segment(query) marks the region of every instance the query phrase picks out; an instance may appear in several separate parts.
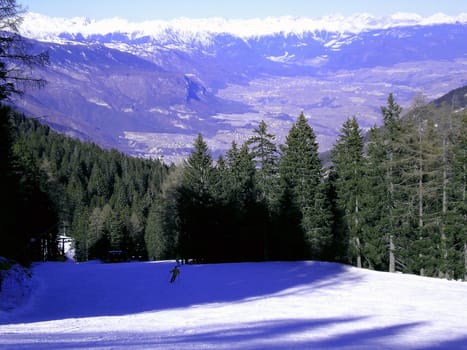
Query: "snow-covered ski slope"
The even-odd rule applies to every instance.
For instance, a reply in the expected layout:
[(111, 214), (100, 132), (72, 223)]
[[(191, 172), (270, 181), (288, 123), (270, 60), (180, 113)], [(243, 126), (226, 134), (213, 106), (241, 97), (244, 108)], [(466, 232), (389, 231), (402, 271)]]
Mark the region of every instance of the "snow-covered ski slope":
[(189, 349), (244, 349), (248, 350), (309, 349), (467, 349), (467, 283), (414, 276), (370, 271), (332, 263), (310, 262), (280, 262), (201, 265), (184, 265), (175, 283), (169, 283), (173, 262), (103, 264), (95, 262), (83, 263), (46, 263), (35, 266), (33, 281), (36, 290), (25, 305), (13, 311), (0, 313), (0, 349)]

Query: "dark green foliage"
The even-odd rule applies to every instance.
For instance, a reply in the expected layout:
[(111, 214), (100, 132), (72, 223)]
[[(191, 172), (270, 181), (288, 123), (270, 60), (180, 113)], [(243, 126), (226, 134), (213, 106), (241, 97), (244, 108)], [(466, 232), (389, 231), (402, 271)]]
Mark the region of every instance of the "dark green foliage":
[[(271, 141), (274, 137), (266, 132), (266, 125), (261, 123), (256, 135), (239, 148), (234, 141), (224, 157), (219, 157), (217, 165), (213, 166), (207, 147), (200, 134), (196, 140), (193, 151), (183, 168), (182, 182), (177, 187), (178, 248), (180, 256), (185, 259), (193, 259), (199, 262), (246, 261), (277, 259), (287, 260), (325, 257), (325, 251), (330, 252), (332, 219), (330, 204), (326, 185), (321, 176), (321, 163), (318, 157), (316, 140), (313, 131), (302, 115), (290, 133), (279, 172), (277, 152)], [(285, 185), (281, 191), (279, 184), (281, 179)]]
[(12, 146), (13, 139), (11, 134), (10, 111), (7, 107), (0, 107), (0, 192), (1, 194), (0, 199), (1, 203), (0, 218), (0, 256), (6, 256), (12, 252), (11, 243), (15, 221), (15, 210), (16, 194), (18, 190), (18, 184), (15, 178), (13, 161)]
[(156, 200), (149, 209), (147, 223), (145, 230), (144, 241), (148, 257), (153, 260), (159, 260), (170, 257), (168, 250), (167, 242), (165, 233), (167, 230), (164, 226), (164, 220), (168, 220), (164, 212), (164, 208), (162, 205), (161, 200)]
[(256, 182), (258, 190), (259, 199), (264, 200), (270, 210), (273, 210), (278, 199), (279, 187), (279, 178), (278, 173), (279, 159), (279, 155), (275, 142), (274, 144), (275, 136), (267, 132), (267, 124), (262, 120), (257, 129), (253, 129), (254, 135), (247, 140), (248, 147), (250, 147), (253, 158), (256, 163)]
[[(329, 204), (326, 197), (322, 176), (322, 166), (318, 154), (318, 146), (314, 132), (302, 112), (297, 121), (292, 127), (282, 148), (282, 156), (280, 162), (280, 175), (284, 191), (289, 191), (295, 207), (299, 208), (301, 214), (300, 225), (303, 231), (304, 243), (307, 247), (305, 255), (310, 258), (317, 259), (321, 258), (325, 247), (332, 241), (331, 232), (331, 214)], [(288, 208), (279, 207), (280, 212)]]
[(300, 209), (297, 205), (289, 186), (285, 186), (278, 204), (279, 212), (272, 218), (273, 228), (269, 243), (270, 245), (270, 255), (272, 260), (299, 260), (307, 257), (307, 246), (305, 243), (304, 233), (301, 224), (302, 214)]
[(302, 113), (295, 124), (292, 127), (282, 148), (282, 154), (280, 166), (281, 178), (286, 186), (289, 186), (298, 207), (302, 208), (311, 207), (315, 192), (320, 180), (321, 164), (318, 155), (318, 146), (316, 142), (316, 137), (312, 129), (308, 123), (303, 113)]
[(204, 141), (200, 133), (194, 143), (194, 149), (185, 164), (185, 169), (184, 169), (182, 182), (183, 186), (190, 188), (197, 198), (196, 200), (209, 200), (210, 192), (210, 188), (212, 184), (213, 174), (213, 169), (212, 158), (209, 153), (207, 145)]
[(323, 255), (323, 259), (327, 261), (335, 261), (343, 263), (349, 263), (350, 259), (349, 254), (349, 232), (346, 224), (345, 211), (338, 203), (338, 192), (336, 186), (337, 173), (334, 170), (330, 169), (328, 176), (325, 180), (326, 195), (327, 201), (328, 199), (332, 226), (331, 225), (332, 239), (324, 249)]
[[(18, 205), (1, 206), (9, 209), (1, 213), (12, 219), (3, 221), (5, 226), (18, 225), (20, 230), (26, 232), (28, 239), (48, 247), (46, 256), (42, 253), (29, 254), (31, 259), (53, 258), (58, 254), (55, 238), (60, 228), (73, 237), (78, 261), (105, 257), (109, 249), (123, 250), (129, 258), (144, 259), (148, 256), (144, 237), (147, 218), (150, 206), (159, 194), (162, 183), (168, 168), (158, 161), (130, 158), (114, 150), (104, 151), (95, 145), (81, 142), (51, 132), (49, 128), (18, 115), (14, 115), (13, 124), (2, 130), (16, 131), (12, 135), (12, 146), (9, 150), (4, 146), (8, 161), (1, 164), (6, 170), (2, 184), (8, 184), (10, 194), (2, 198)], [(29, 214), (30, 220), (21, 220), (17, 217)], [(18, 247), (11, 251), (19, 251)]]
[[(465, 278), (466, 265), (465, 224), (465, 140), (465, 132), (462, 128), (462, 113), (447, 111), (445, 107), (435, 108), (418, 99), (415, 106), (402, 118), (401, 109), (390, 94), (387, 106), (381, 108), (384, 124), (382, 128), (370, 130), (366, 147), (366, 157), (361, 159), (361, 143), (359, 142), (357, 157), (365, 167), (357, 166), (347, 163), (349, 151), (353, 149), (352, 144), (348, 143), (350, 133), (344, 133), (333, 151), (333, 160), (337, 175), (335, 183), (340, 205), (343, 209), (350, 207), (348, 203), (356, 202), (355, 197), (360, 193), (359, 216), (354, 218), (359, 224), (359, 247), (354, 246), (350, 237), (349, 253), (351, 257), (361, 255), (361, 266), (382, 270), (397, 271), (440, 277)], [(350, 175), (352, 169), (359, 169), (359, 180), (352, 183)], [(346, 214), (348, 226), (349, 213), (347, 208)], [(352, 227), (348, 231), (352, 236)]]
[(345, 216), (344, 216), (348, 234), (349, 243), (351, 247), (350, 254), (351, 252), (350, 260), (359, 267), (362, 267), (362, 256), (365, 252), (365, 248), (366, 242), (363, 234), (362, 225), (364, 220), (363, 215), (363, 207), (365, 184), (362, 180), (366, 166), (366, 162), (364, 158), (364, 148), (363, 135), (360, 129), (356, 117), (349, 118), (343, 125), (341, 132), (332, 151), (331, 157), (335, 174), (334, 182), (338, 196), (337, 197), (337, 205), (344, 210)]
[(58, 251), (56, 239), (57, 229), (57, 212), (54, 204), (47, 193), (48, 188), (45, 176), (39, 168), (25, 140), (18, 134), (13, 132), (13, 123), (17, 117), (8, 107), (1, 107), (0, 113), (1, 159), (0, 164), (1, 170), (0, 181), (2, 186), (0, 228), (0, 255), (25, 263), (35, 260), (54, 259), (58, 257)]
[(89, 217), (89, 224), (87, 228), (88, 233), (86, 238), (89, 246), (88, 259), (95, 259), (104, 257), (111, 248), (110, 240), (110, 236), (106, 224), (108, 221), (111, 213), (111, 209), (109, 205), (105, 205), (102, 209), (98, 207), (94, 208)]
[(463, 112), (456, 114), (458, 122), (452, 140), (453, 143), (450, 173), (450, 180), (447, 185), (446, 194), (448, 198), (444, 217), (446, 229), (446, 260), (448, 277), (467, 279), (467, 112), (464, 110)]
[(179, 196), (177, 212), (180, 221), (179, 248), (179, 254), (184, 259), (193, 259), (197, 261), (206, 261), (212, 252), (211, 246), (215, 240), (215, 228), (214, 204), (211, 192), (211, 187), (213, 186), (214, 172), (211, 155), (209, 154), (207, 146), (201, 135), (197, 136), (191, 156), (185, 162), (180, 186), (178, 188)]
[[(259, 198), (256, 180), (256, 171), (253, 156), (249, 151), (246, 142), (239, 151), (234, 142), (231, 149), (227, 152), (226, 157), (223, 181), (227, 182), (227, 190), (228, 196), (227, 205), (224, 209), (224, 215), (230, 216), (229, 220), (229, 224), (225, 223), (225, 229), (229, 229), (230, 233), (230, 240), (236, 248), (229, 254), (236, 260), (261, 260), (265, 254), (263, 240), (266, 234), (265, 229), (268, 225), (268, 217), (266, 209)], [(236, 227), (235, 232), (231, 228)]]
[(408, 231), (407, 223), (400, 218), (407, 213), (403, 205), (405, 193), (400, 186), (402, 182), (401, 175), (401, 162), (404, 158), (403, 154), (405, 151), (401, 139), (402, 128), (400, 115), (402, 110), (400, 106), (395, 102), (392, 93), (388, 98), (387, 106), (381, 107), (384, 122), (381, 138), (374, 145), (382, 148), (374, 151), (380, 158), (371, 160), (374, 166), (382, 176), (383, 184), (380, 188), (382, 192), (377, 194), (380, 200), (384, 196), (384, 206), (383, 211), (384, 215), (379, 218), (384, 220), (377, 225), (384, 238), (386, 248), (388, 252), (389, 268), (391, 272), (404, 269), (403, 252), (407, 250), (403, 247), (408, 243), (403, 238)]
[(379, 270), (387, 270), (389, 266), (391, 231), (389, 227), (390, 222), (389, 209), (389, 197), (387, 192), (386, 175), (386, 171), (382, 160), (385, 156), (381, 129), (371, 128), (368, 134), (368, 139), (366, 147), (366, 166), (363, 179), (364, 185), (364, 193), (362, 207), (362, 231), (365, 238), (365, 247), (366, 255), (362, 265)]
[(182, 169), (182, 181), (174, 186), (177, 190), (176, 209), (179, 233), (178, 238), (178, 245), (179, 255), (184, 259), (192, 259), (199, 262), (241, 261), (263, 260), (267, 255), (266, 238), (269, 228), (269, 214), (264, 201), (259, 200), (256, 183), (256, 171), (253, 157), (245, 143), (239, 150), (235, 142), (224, 158), (220, 157), (216, 167), (212, 163), (208, 150), (201, 136), (194, 143), (194, 150)]
[(172, 168), (169, 172), (162, 186), (161, 194), (157, 196), (150, 207), (144, 237), (149, 258), (156, 260), (180, 257), (178, 250), (179, 234), (180, 222), (178, 212), (178, 206), (180, 197), (178, 189), (181, 182), (181, 168)]

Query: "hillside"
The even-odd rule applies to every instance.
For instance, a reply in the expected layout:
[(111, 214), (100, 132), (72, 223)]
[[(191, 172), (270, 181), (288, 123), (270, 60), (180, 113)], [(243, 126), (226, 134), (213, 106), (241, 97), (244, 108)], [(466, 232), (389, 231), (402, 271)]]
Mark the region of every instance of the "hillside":
[(173, 285), (168, 282), (173, 262), (105, 264), (94, 262), (77, 264), (69, 262), (37, 264), (33, 269), (32, 285), (35, 291), (27, 304), (21, 308), (8, 312), (0, 312), (0, 349), (218, 349), (425, 349), (467, 349), (467, 332), (464, 319), (467, 302), (467, 283), (364, 270), (338, 264), (318, 262), (285, 262), (197, 265), (185, 265), (181, 267), (181, 274)]
[(460, 87), (451, 91), (437, 99), (432, 102), (436, 107), (438, 107), (445, 104), (455, 111), (462, 110), (467, 107), (467, 84), (466, 86)]

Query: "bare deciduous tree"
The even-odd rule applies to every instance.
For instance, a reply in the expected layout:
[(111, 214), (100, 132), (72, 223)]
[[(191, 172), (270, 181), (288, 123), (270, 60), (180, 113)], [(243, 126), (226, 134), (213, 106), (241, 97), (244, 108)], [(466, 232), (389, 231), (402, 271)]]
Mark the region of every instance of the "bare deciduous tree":
[(8, 98), (12, 95), (21, 95), (27, 86), (40, 87), (45, 84), (45, 80), (33, 72), (34, 67), (42, 66), (48, 64), (49, 58), (47, 52), (42, 52), (34, 53), (32, 47), (25, 38), (19, 34), (19, 28), (22, 22), (24, 11), (22, 7), (16, 3), (16, 0), (0, 0), (0, 100), (4, 100)]

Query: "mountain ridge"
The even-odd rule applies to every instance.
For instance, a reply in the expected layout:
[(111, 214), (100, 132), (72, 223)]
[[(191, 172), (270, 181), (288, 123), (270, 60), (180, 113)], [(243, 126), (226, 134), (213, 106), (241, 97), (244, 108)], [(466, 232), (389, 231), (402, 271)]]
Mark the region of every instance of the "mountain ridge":
[(462, 13), (456, 16), (450, 16), (440, 13), (431, 16), (425, 17), (412, 13), (396, 13), (392, 15), (383, 17), (373, 16), (367, 13), (358, 13), (351, 16), (334, 15), (317, 18), (297, 17), (291, 16), (243, 19), (206, 18), (200, 19), (179, 18), (167, 21), (157, 20), (138, 22), (130, 22), (122, 18), (95, 20), (85, 17), (66, 18), (50, 17), (35, 13), (27, 13), (21, 29), (21, 34), (29, 38), (44, 41), (58, 40), (62, 33), (79, 34), (86, 37), (98, 34), (103, 35), (115, 33), (126, 34), (128, 39), (137, 39), (141, 37), (150, 36), (159, 40), (163, 39), (172, 32), (180, 36), (185, 33), (189, 39), (204, 42), (209, 38), (205, 36), (200, 39), (199, 35), (216, 34), (231, 34), (245, 39), (279, 33), (296, 35), (324, 30), (330, 32), (357, 34), (369, 30), (377, 30), (418, 25), (425, 26), (441, 24), (467, 23), (467, 13)]

